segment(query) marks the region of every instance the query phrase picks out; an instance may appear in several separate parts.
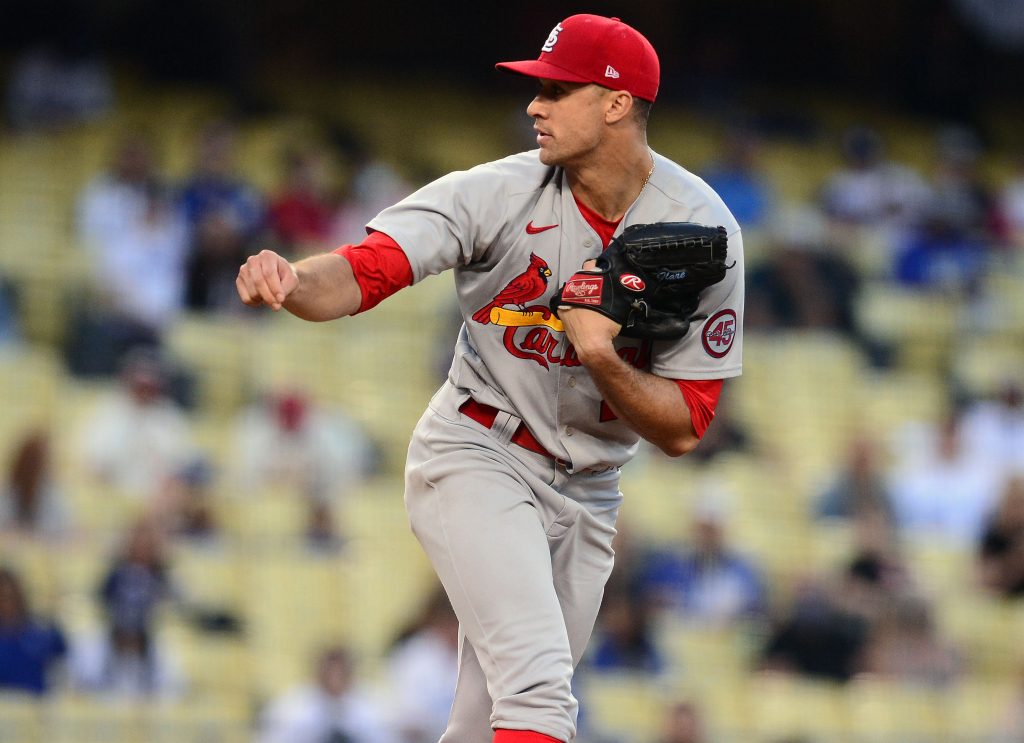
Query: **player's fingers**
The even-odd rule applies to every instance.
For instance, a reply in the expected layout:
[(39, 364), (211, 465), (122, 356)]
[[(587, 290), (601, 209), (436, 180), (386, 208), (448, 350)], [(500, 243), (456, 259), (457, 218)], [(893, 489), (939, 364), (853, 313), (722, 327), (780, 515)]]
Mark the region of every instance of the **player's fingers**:
[(253, 256), (251, 256), (240, 268), (236, 281), (236, 288), (242, 301), (250, 306), (257, 306), (261, 305), (265, 302), (257, 289), (254, 277), (257, 271)]
[(275, 310), (280, 308), (285, 298), (285, 293), (282, 288), (279, 272), (279, 264), (285, 260), (271, 251), (265, 250), (256, 256), (256, 263), (258, 270), (255, 276), (255, 286), (263, 300)]
[(298, 285), (298, 277), (295, 268), (287, 260), (282, 260), (278, 265), (278, 274), (281, 290), (286, 298)]
[(596, 259), (588, 259), (583, 263), (582, 268), (585, 270), (590, 270), (595, 268), (597, 263)]
[(253, 290), (248, 286), (246, 281), (243, 277), (242, 270), (235, 279), (236, 290), (242, 302), (249, 306), (258, 306), (262, 303), (262, 299), (257, 295), (254, 296)]
[(261, 298), (262, 302), (272, 307), (275, 311), (280, 309), (284, 300), (284, 293), (281, 288), (278, 272), (278, 261), (284, 260), (271, 251), (265, 250), (260, 253), (247, 259), (252, 287), (257, 295)]
[(267, 304), (273, 306), (275, 299), (263, 276), (264, 270), (259, 256), (250, 256), (240, 270), (236, 282), (236, 286), (242, 299), (250, 306), (256, 306)]

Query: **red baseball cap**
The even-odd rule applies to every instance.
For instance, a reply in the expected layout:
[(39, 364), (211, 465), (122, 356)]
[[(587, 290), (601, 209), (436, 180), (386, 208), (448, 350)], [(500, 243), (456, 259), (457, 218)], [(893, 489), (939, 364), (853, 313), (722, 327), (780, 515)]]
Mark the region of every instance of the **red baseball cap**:
[(593, 83), (616, 90), (626, 90), (636, 97), (653, 102), (657, 95), (660, 79), (660, 64), (655, 50), (643, 35), (619, 19), (587, 14), (578, 14), (565, 19), (554, 27), (544, 44), (537, 60), (497, 63), (498, 69), (533, 77), (569, 82)]

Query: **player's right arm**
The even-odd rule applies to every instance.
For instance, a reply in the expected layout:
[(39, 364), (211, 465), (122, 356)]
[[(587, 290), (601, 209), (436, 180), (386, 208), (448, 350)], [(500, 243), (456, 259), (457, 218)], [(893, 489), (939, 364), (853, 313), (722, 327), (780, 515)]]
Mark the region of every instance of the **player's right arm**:
[(346, 258), (336, 253), (318, 255), (292, 263), (273, 251), (264, 250), (248, 258), (240, 268), (236, 281), (236, 288), (242, 301), (249, 306), (266, 305), (277, 311), (283, 308), (300, 318), (312, 321), (327, 321), (354, 314), (360, 307), (362, 296), (351, 265)]

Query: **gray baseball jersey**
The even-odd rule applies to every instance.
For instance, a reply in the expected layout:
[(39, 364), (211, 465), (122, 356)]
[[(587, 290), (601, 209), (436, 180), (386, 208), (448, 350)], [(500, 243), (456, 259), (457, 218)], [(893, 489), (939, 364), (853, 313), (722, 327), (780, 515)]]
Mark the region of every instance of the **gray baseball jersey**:
[[(588, 259), (599, 255), (604, 245), (578, 210), (562, 169), (544, 165), (534, 150), (448, 175), (424, 187), (376, 217), (368, 226), (389, 235), (403, 248), (411, 264), (414, 281), (454, 268), (459, 305), (466, 320), (457, 344), (449, 378), (452, 386), (480, 402), (517, 415), (549, 453), (570, 463), (569, 471), (625, 464), (635, 453), (639, 437), (604, 405), (592, 379), (573, 354), (558, 321), (547, 309), (549, 297)], [(723, 379), (741, 374), (743, 290), (743, 247), (738, 224), (715, 192), (695, 175), (654, 152), (655, 169), (649, 181), (618, 226), (616, 235), (629, 225), (665, 221), (687, 221), (725, 227), (729, 237), (729, 259), (736, 262), (723, 281), (704, 291), (699, 310), (708, 317), (679, 341), (656, 342), (619, 338), (614, 343), (622, 358), (659, 376), (677, 379)]]

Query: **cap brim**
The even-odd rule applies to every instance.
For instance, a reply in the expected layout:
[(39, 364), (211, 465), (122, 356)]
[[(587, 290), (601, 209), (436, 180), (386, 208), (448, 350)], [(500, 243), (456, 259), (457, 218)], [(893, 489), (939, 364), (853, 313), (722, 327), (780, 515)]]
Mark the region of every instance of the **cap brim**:
[(584, 83), (591, 83), (591, 80), (578, 74), (572, 73), (543, 60), (525, 60), (527, 61), (504, 62), (494, 65), (497, 69), (534, 78), (543, 78), (565, 82)]

